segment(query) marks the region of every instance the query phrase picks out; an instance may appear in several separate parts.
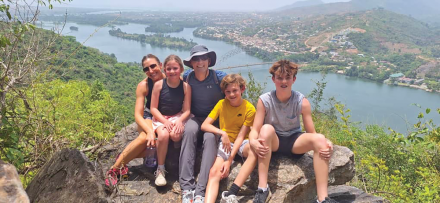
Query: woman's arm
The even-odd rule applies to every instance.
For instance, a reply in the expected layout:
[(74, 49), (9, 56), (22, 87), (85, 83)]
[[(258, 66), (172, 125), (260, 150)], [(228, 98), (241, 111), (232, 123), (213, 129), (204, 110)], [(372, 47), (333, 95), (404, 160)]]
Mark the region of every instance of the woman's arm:
[(138, 125), (140, 129), (148, 134), (153, 133), (152, 123), (150, 119), (144, 119), (143, 116), (144, 110), (145, 98), (148, 94), (149, 92), (147, 86), (147, 82), (148, 81), (144, 80), (138, 84), (136, 91), (136, 99), (134, 113), (135, 121)]

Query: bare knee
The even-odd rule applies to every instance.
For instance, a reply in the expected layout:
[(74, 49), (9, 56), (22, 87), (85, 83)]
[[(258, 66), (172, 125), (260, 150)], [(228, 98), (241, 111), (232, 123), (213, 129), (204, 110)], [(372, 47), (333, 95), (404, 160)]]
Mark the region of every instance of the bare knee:
[(169, 133), (167, 132), (160, 132), (163, 131), (167, 131), (161, 128), (159, 129), (158, 130), (158, 137), (157, 141), (160, 143), (167, 142), (169, 139)]
[(261, 127), (260, 132), (259, 138), (266, 140), (270, 140), (272, 137), (276, 135), (275, 130), (273, 126), (269, 124), (266, 124)]
[(314, 134), (312, 141), (313, 143), (313, 147), (315, 152), (320, 150), (323, 149), (327, 148), (327, 144), (326, 144), (327, 142), (325, 136), (321, 134)]
[(215, 167), (213, 167), (210, 169), (209, 178), (210, 179), (220, 179), (221, 175), (221, 173), (219, 169)]

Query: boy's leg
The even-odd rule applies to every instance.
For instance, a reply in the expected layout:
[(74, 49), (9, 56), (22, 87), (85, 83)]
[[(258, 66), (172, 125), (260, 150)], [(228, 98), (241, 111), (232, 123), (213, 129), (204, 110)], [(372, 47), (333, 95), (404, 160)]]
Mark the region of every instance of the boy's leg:
[(221, 157), (217, 157), (214, 163), (214, 164), (210, 170), (208, 183), (207, 185), (205, 198), (205, 202), (215, 202), (216, 199), (218, 194), (219, 187), (219, 183), (221, 179), (221, 171), (224, 161), (225, 160)]
[(146, 149), (147, 142), (146, 138), (148, 137), (144, 131), (141, 131), (138, 137), (129, 144), (123, 151), (117, 159), (115, 163), (115, 164), (111, 167), (116, 169), (121, 168), (123, 164), (127, 164), (128, 163), (135, 158), (141, 158), (145, 156), (144, 153)]
[(187, 190), (194, 190), (196, 186), (194, 176), (194, 169), (196, 154), (197, 139), (200, 129), (201, 121), (200, 123), (201, 118), (193, 117), (188, 120), (185, 126), (183, 135), (179, 160), (179, 180), (180, 186), (182, 191)]
[(204, 133), (203, 136), (203, 151), (201, 165), (195, 192), (195, 196), (199, 195), (204, 197), (209, 176), (209, 172), (216, 158), (217, 154), (218, 147), (217, 140), (218, 137), (212, 133)]
[(243, 152), (243, 156), (247, 158), (240, 169), (239, 173), (233, 183), (239, 187), (243, 186), (244, 183), (249, 176), (251, 174), (257, 163), (257, 157), (255, 153), (251, 150), (250, 151), (250, 146), (248, 142), (244, 147)]
[(319, 154), (319, 150), (328, 148), (327, 142), (325, 136), (321, 134), (311, 133), (302, 133), (297, 139), (294, 144), (292, 149), (292, 153), (297, 154), (302, 154), (312, 150), (314, 151), (313, 160), (314, 169), (316, 178), (317, 189), (318, 199), (319, 201), (323, 201), (328, 195), (327, 188), (328, 184), (328, 180), (329, 162), (327, 159), (323, 159)]
[(165, 126), (161, 126), (156, 129), (156, 132), (158, 136), (157, 143), (157, 153), (158, 165), (164, 165), (168, 148), (169, 138), (169, 132), (163, 127)]
[(269, 147), (269, 151), (265, 156), (264, 158), (260, 157), (258, 157), (258, 168), (259, 182), (258, 187), (262, 188), (266, 188), (267, 184), (269, 165), (271, 157), (273, 151), (277, 151), (279, 146), (279, 141), (274, 128), (273, 126), (269, 124), (264, 124), (260, 130), (259, 139), (263, 139), (264, 141), (263, 145)]

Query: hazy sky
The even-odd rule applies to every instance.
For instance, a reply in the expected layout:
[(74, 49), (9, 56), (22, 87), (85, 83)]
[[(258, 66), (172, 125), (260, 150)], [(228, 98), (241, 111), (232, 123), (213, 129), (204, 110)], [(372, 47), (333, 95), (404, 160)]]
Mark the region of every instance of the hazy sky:
[[(141, 0), (73, 0), (72, 2), (66, 3), (62, 6), (71, 7), (103, 8), (122, 9), (142, 9), (155, 10), (178, 11), (195, 11), (193, 10), (202, 11), (261, 11), (274, 9), (282, 6), (289, 5), (299, 0), (147, 0), (149, 1)], [(345, 2), (350, 0), (321, 0), (326, 3), (333, 2)]]

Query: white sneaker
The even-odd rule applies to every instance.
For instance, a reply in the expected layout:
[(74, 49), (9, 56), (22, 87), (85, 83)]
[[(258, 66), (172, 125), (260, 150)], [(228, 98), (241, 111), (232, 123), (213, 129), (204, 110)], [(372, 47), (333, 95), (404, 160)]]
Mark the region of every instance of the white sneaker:
[(204, 197), (200, 196), (202, 195), (198, 195), (194, 197), (194, 202), (192, 203), (204, 203)]
[(182, 193), (182, 203), (193, 203), (194, 197), (194, 192), (196, 191), (192, 190), (183, 190)]
[(226, 196), (226, 193), (229, 191), (223, 191), (221, 197), (220, 203), (238, 203), (238, 201), (236, 195), (232, 195)]
[(164, 186), (168, 183), (167, 182), (165, 178), (165, 175), (166, 171), (164, 170), (162, 170), (158, 168), (154, 174), (156, 177), (155, 182), (156, 186)]

